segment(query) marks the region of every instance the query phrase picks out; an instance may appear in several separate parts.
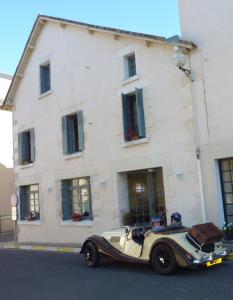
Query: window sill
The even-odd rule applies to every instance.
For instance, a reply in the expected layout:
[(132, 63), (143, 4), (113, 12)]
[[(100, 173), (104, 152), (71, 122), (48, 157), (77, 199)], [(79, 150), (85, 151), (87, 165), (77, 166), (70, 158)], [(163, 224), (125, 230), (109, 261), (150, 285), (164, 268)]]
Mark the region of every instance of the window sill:
[(62, 221), (60, 224), (63, 226), (72, 226), (87, 227), (92, 227), (93, 225), (93, 220), (88, 220), (76, 221), (68, 220), (66, 221)]
[(147, 143), (149, 142), (149, 138), (147, 137), (145, 138), (143, 138), (127, 142), (126, 142), (121, 146), (124, 148), (130, 147), (135, 145)]
[(27, 220), (23, 221), (21, 221), (21, 220), (16, 223), (19, 225), (42, 225), (42, 222), (40, 220), (30, 221), (25, 221)]
[(139, 79), (139, 74), (138, 76), (137, 74), (133, 76), (123, 80), (122, 83), (124, 85), (132, 82)]
[(42, 94), (39, 94), (41, 95), (37, 98), (39, 99), (43, 98), (51, 94), (52, 92), (52, 90), (50, 90)]
[(30, 168), (34, 166), (34, 163), (28, 163), (30, 164), (20, 165), (19, 165), (21, 169), (23, 169)]
[(76, 153), (70, 154), (66, 154), (64, 155), (64, 159), (66, 159), (66, 160), (78, 157), (81, 157), (83, 154), (83, 152), (81, 151)]

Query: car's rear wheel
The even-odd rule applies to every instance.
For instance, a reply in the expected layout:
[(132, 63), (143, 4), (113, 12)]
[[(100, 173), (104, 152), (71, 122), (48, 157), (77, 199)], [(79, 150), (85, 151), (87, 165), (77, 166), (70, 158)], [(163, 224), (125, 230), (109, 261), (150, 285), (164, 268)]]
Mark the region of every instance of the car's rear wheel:
[(86, 246), (85, 247), (85, 252), (84, 252), (86, 263), (88, 267), (97, 267), (99, 264), (100, 259), (100, 255), (95, 245), (91, 242), (87, 242)]
[(167, 275), (174, 273), (177, 269), (177, 265), (175, 257), (173, 252), (171, 248), (165, 244), (159, 244), (153, 248), (151, 256), (151, 263), (154, 269), (158, 274)]

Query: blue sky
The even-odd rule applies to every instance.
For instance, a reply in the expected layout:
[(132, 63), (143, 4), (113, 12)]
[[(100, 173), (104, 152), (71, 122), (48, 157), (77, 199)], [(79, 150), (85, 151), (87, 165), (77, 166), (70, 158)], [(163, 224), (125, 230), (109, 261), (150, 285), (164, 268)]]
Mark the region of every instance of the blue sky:
[(180, 34), (178, 9), (177, 0), (91, 0), (87, 1), (81, 0), (14, 0), (10, 1), (2, 1), (0, 8), (0, 35), (1, 39), (0, 54), (0, 73), (5, 73), (13, 75), (18, 63), (34, 22), (38, 14), (42, 14), (70, 19), (93, 24), (152, 34), (168, 37), (176, 34)]

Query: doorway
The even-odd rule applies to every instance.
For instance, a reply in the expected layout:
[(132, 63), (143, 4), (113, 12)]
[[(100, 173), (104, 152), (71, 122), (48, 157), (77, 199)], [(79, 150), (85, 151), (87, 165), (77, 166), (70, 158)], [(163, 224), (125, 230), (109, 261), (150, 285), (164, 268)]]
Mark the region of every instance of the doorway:
[(128, 172), (127, 174), (128, 186), (129, 206), (130, 210), (134, 217), (136, 223), (149, 223), (154, 216), (159, 214), (163, 216), (164, 220), (164, 225), (166, 225), (166, 209), (164, 191), (163, 177), (162, 168), (154, 168), (150, 169)]

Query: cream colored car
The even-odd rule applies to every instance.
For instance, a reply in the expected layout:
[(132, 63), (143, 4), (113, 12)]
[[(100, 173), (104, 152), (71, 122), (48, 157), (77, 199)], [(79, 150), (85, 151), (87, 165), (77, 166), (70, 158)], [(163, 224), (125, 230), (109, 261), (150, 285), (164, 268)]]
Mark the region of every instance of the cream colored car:
[(153, 266), (155, 271), (160, 274), (166, 275), (175, 272), (178, 266), (185, 267), (197, 266), (199, 265), (208, 267), (222, 262), (222, 258), (226, 257), (226, 251), (223, 247), (221, 240), (220, 242), (221, 237), (215, 238), (210, 241), (201, 244), (190, 234), (191, 230), (187, 228), (174, 229), (168, 228), (161, 232), (157, 232), (150, 227), (138, 226), (133, 227), (126, 227), (105, 232), (100, 236), (91, 236), (84, 242), (80, 253), (84, 254), (87, 266), (92, 267), (97, 267), (101, 259), (106, 256), (119, 261), (126, 262), (149, 264)]

